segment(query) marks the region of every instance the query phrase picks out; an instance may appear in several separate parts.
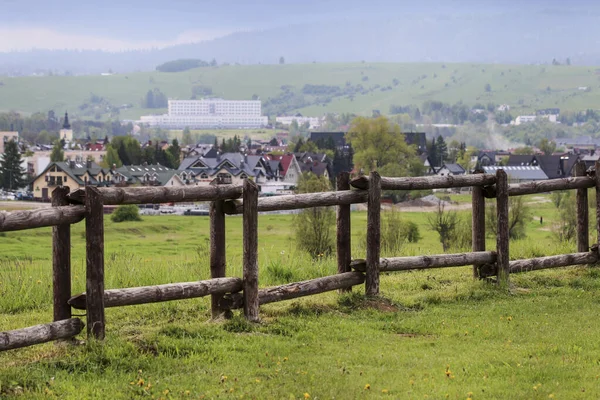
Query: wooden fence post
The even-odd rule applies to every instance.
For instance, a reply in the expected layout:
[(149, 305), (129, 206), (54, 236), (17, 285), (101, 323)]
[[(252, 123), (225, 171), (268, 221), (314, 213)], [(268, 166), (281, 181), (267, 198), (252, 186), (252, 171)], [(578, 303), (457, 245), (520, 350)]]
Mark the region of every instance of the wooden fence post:
[[(67, 303), (71, 296), (71, 234), (70, 223), (54, 226), (52, 229), (53, 249), (53, 313), (54, 321), (64, 320), (71, 318), (71, 306)], [(58, 187), (52, 193), (52, 206), (55, 207), (69, 205), (67, 196), (69, 193), (69, 187)]]
[[(223, 210), (224, 200), (211, 201), (210, 210), (210, 264), (211, 278), (220, 278), (226, 276), (226, 256), (225, 215)], [(213, 294), (211, 297), (211, 310), (213, 319), (217, 319), (221, 317), (230, 318), (231, 312), (220, 308), (219, 304), (224, 294)]]
[(88, 339), (93, 338), (101, 340), (105, 337), (104, 283), (104, 238), (103, 205), (102, 196), (96, 188), (88, 186), (85, 189), (86, 227), (86, 299), (87, 331)]
[[(339, 274), (352, 271), (350, 266), (351, 260), (351, 205), (339, 205), (337, 209), (337, 229), (336, 233), (337, 237), (337, 269)], [(349, 185), (350, 175), (348, 172), (341, 172), (337, 178), (337, 191), (350, 190), (350, 183)], [(349, 292), (353, 289), (350, 286), (339, 290), (340, 293)]]
[(245, 179), (243, 189), (243, 286), (244, 314), (247, 319), (252, 322), (259, 322), (259, 317), (258, 277), (258, 214), (257, 208), (258, 204), (258, 189), (256, 185), (252, 180)]
[(366, 280), (366, 289), (365, 291), (367, 296), (374, 296), (379, 294), (379, 274), (380, 252), (380, 243), (381, 191), (381, 179), (379, 174), (374, 170), (370, 175), (369, 181), (368, 198), (367, 229)]
[[(485, 241), (485, 200), (483, 187), (479, 186), (474, 186), (472, 189), (472, 252), (485, 251), (486, 246)], [(479, 278), (479, 265), (474, 264), (473, 267), (473, 275), (474, 279)], [(482, 173), (480, 170), (474, 173)]]
[[(588, 192), (587, 188), (582, 188), (576, 190), (577, 218), (577, 244), (578, 252), (585, 252), (589, 251), (589, 221), (588, 198)], [(586, 166), (583, 161), (579, 161), (575, 166), (575, 176), (581, 177), (582, 176), (586, 176)]]
[(596, 221), (597, 239), (596, 243), (600, 246), (600, 160), (595, 162), (595, 178), (596, 186), (595, 184), (596, 196)]
[(497, 220), (497, 284), (501, 286), (508, 286), (509, 280), (509, 209), (508, 178), (505, 170), (499, 169), (496, 174), (497, 181), (496, 182)]

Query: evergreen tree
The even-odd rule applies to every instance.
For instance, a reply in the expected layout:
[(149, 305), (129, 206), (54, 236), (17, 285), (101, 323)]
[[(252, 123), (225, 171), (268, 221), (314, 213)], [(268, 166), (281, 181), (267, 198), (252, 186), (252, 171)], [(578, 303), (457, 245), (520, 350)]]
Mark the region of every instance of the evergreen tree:
[(64, 145), (61, 140), (55, 140), (54, 145), (50, 155), (50, 161), (53, 162), (60, 162), (64, 161), (65, 157), (64, 156), (63, 145)]
[(304, 146), (304, 140), (302, 138), (298, 138), (300, 139), (296, 142), (296, 144), (294, 148), (294, 153), (300, 152), (302, 147)]
[(4, 153), (0, 157), (0, 186), (4, 189), (13, 190), (25, 186), (26, 183), (24, 177), (25, 171), (21, 166), (21, 155), (20, 155), (17, 142), (13, 140), (6, 142)]
[(173, 139), (172, 144), (168, 149), (167, 152), (170, 159), (170, 163), (172, 166), (172, 168), (178, 168), (180, 163), (180, 157), (181, 149), (177, 140), (178, 139)]
[(437, 155), (436, 153), (437, 158), (436, 162), (438, 162), (440, 167), (448, 158), (448, 150), (447, 145), (444, 139), (441, 135), (439, 135), (436, 141), (436, 147)]
[(435, 138), (433, 138), (430, 145), (429, 146), (428, 152), (429, 158), (432, 163), (432, 167), (436, 167), (440, 166), (438, 164), (439, 158), (437, 154), (437, 150)]

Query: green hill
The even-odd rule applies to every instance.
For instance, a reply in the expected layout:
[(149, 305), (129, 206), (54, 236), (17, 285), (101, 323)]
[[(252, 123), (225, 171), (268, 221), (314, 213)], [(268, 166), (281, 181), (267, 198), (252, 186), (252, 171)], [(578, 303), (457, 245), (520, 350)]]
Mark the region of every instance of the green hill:
[[(512, 115), (525, 114), (535, 109), (556, 107), (566, 110), (600, 109), (600, 71), (593, 67), (569, 66), (536, 66), (514, 65), (415, 63), (352, 63), (348, 64), (305, 64), (202, 67), (178, 73), (144, 72), (106, 76), (1, 77), (0, 90), (0, 110), (7, 111), (12, 110), (29, 113), (40, 111), (44, 113), (52, 109), (59, 113), (67, 110), (76, 118), (107, 118), (111, 116), (109, 109), (129, 104), (132, 108), (121, 108), (117, 116), (122, 119), (136, 119), (141, 115), (164, 112), (164, 109), (142, 109), (139, 102), (148, 91), (156, 88), (170, 98), (190, 99), (194, 86), (199, 96), (211, 90), (212, 95), (228, 99), (251, 99), (254, 95), (264, 101), (266, 111), (272, 114), (277, 111), (294, 112), (315, 116), (328, 112), (350, 112), (369, 116), (375, 109), (387, 115), (390, 105), (420, 105), (428, 99), (452, 103), (462, 101), (469, 105), (480, 103), (510, 104)], [(488, 83), (491, 90), (485, 91)]]

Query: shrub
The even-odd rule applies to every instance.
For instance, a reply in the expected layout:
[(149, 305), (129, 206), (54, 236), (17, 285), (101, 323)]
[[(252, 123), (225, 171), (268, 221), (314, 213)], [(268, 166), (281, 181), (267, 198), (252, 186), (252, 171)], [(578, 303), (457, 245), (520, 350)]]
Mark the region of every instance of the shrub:
[(136, 221), (141, 221), (141, 218), (139, 214), (139, 208), (135, 205), (121, 205), (112, 213), (111, 218), (112, 222)]
[(420, 231), (418, 225), (414, 222), (410, 221), (403, 225), (403, 234), (407, 241), (411, 243), (416, 243), (420, 241), (422, 237), (420, 234)]

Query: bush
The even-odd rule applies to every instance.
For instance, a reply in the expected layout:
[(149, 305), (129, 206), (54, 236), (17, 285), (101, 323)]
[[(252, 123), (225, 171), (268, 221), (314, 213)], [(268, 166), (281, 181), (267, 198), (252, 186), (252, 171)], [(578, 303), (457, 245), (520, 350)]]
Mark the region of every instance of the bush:
[(411, 243), (416, 243), (420, 241), (422, 237), (420, 234), (420, 231), (418, 225), (414, 222), (410, 221), (403, 225), (403, 234), (407, 241)]
[(139, 214), (139, 208), (135, 205), (121, 205), (112, 213), (111, 218), (112, 222), (137, 221), (141, 221), (141, 218)]

